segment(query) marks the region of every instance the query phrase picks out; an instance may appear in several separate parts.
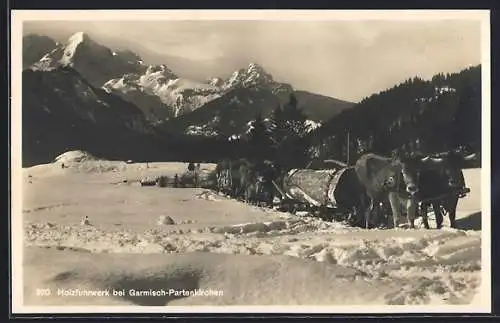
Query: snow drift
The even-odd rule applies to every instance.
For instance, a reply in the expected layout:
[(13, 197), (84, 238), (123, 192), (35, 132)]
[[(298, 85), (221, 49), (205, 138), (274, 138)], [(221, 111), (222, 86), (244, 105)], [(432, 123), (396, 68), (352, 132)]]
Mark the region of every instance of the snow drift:
[[(305, 216), (296, 216), (268, 209), (250, 206), (203, 189), (143, 188), (133, 182), (141, 176), (159, 174), (171, 176), (187, 167), (182, 163), (151, 163), (148, 167), (136, 162), (117, 171), (98, 173), (65, 172), (62, 176), (53, 176), (53, 164), (25, 169), (25, 190), (23, 196), (24, 248), (24, 285), (26, 305), (202, 305), (450, 305), (471, 304), (481, 285), (481, 227), (467, 227), (471, 222), (464, 221), (460, 230), (447, 228), (440, 230), (364, 230)], [(132, 295), (97, 297), (40, 297), (33, 294), (37, 286), (45, 286), (53, 289), (148, 290), (168, 289), (185, 290), (185, 294), (164, 296)], [(465, 177), (472, 194), (459, 202), (458, 222), (481, 213), (478, 170), (465, 170)], [(196, 290), (223, 291), (221, 296), (193, 296)], [(209, 172), (215, 165), (203, 164), (202, 171)], [(79, 220), (87, 216), (89, 223), (82, 225)], [(158, 219), (171, 218), (168, 225)]]

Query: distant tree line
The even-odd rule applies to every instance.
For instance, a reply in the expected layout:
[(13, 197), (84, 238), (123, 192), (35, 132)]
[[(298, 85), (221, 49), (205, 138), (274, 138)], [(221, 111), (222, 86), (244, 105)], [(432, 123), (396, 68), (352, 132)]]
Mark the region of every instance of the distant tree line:
[[(229, 133), (220, 133), (219, 137), (208, 140), (199, 138), (200, 147), (193, 150), (193, 155), (203, 155), (215, 160), (223, 158), (246, 158), (252, 160), (272, 160), (286, 168), (303, 167), (313, 158), (347, 160), (349, 150), (349, 161), (352, 165), (360, 155), (366, 152), (373, 152), (387, 156), (396, 152), (403, 153), (415, 152), (424, 154), (441, 152), (461, 147), (470, 151), (481, 152), (481, 73), (480, 66), (475, 66), (454, 74), (437, 74), (429, 82), (416, 77), (409, 79), (389, 89), (366, 98), (352, 108), (344, 111), (326, 122), (322, 127), (309, 132), (306, 122), (307, 118), (293, 93), (289, 97), (288, 102), (275, 108), (269, 118), (265, 120), (261, 115), (257, 114), (250, 130), (242, 137), (228, 142)], [(190, 144), (185, 148), (194, 149)]]
[(320, 128), (310, 134), (311, 146), (319, 157), (334, 157), (345, 160), (347, 156), (347, 137), (349, 133), (349, 149), (351, 162), (364, 152), (370, 151), (386, 155), (396, 152), (406, 153), (410, 152), (433, 153), (463, 147), (470, 151), (480, 152), (481, 146), (481, 70), (479, 65), (454, 74), (437, 74), (429, 82), (415, 77), (384, 91), (366, 98), (354, 107), (341, 113), (327, 122)]
[(299, 106), (295, 95), (292, 93), (285, 104), (276, 106), (267, 120), (263, 119), (262, 115), (257, 114), (249, 130), (246, 135), (233, 142), (236, 147), (238, 157), (243, 157), (255, 162), (263, 160), (270, 160), (275, 162), (286, 168), (301, 167), (308, 161), (310, 157), (308, 153), (310, 143), (307, 137), (308, 130), (306, 122), (307, 117), (303, 111)]
[(252, 128), (246, 137), (232, 143), (238, 156), (253, 159), (269, 159), (290, 167), (303, 167), (311, 158), (347, 160), (349, 151), (349, 160), (351, 164), (364, 152), (373, 152), (388, 156), (394, 153), (436, 153), (458, 148), (464, 148), (469, 151), (481, 152), (481, 70), (479, 65), (453, 74), (437, 74), (428, 82), (417, 77), (409, 79), (389, 89), (364, 99), (354, 107), (343, 112), (329, 120), (322, 127), (309, 132), (306, 123), (306, 117), (292, 93), (284, 106), (276, 106), (267, 123), (257, 114)]
[[(437, 74), (429, 82), (416, 77), (364, 99), (352, 108), (345, 110), (313, 131), (309, 131), (306, 116), (292, 92), (285, 104), (277, 105), (267, 120), (257, 113), (250, 130), (242, 136), (229, 139), (234, 134), (220, 130), (217, 137), (194, 136), (163, 131), (154, 135), (136, 135), (124, 136), (123, 131), (108, 129), (95, 129), (89, 133), (90, 126), (74, 122), (75, 128), (61, 130), (55, 138), (45, 138), (37, 125), (42, 120), (48, 119), (46, 125), (60, 126), (67, 123), (51, 121), (44, 115), (23, 116), (23, 131), (31, 132), (29, 138), (36, 138), (52, 145), (39, 152), (35, 149), (44, 145), (23, 139), (23, 153), (33, 154), (33, 161), (37, 155), (52, 158), (70, 148), (77, 149), (84, 147), (99, 155), (108, 155), (119, 159), (154, 160), (173, 160), (199, 162), (216, 162), (224, 158), (246, 158), (252, 160), (271, 160), (287, 168), (304, 167), (313, 158), (347, 160), (348, 154), (351, 165), (363, 152), (373, 152), (388, 156), (395, 152), (411, 152), (432, 153), (462, 147), (470, 151), (481, 152), (481, 66), (475, 66), (454, 74)], [(115, 148), (110, 152), (109, 147)]]

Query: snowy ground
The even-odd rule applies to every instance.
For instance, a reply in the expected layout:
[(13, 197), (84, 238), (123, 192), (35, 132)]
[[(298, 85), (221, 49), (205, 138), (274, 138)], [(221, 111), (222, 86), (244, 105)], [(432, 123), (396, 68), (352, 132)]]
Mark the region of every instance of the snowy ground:
[[(458, 223), (461, 229), (423, 230), (362, 230), (307, 217), (299, 217), (267, 209), (250, 206), (203, 189), (181, 189), (140, 186), (137, 181), (146, 176), (173, 175), (185, 171), (186, 163), (125, 164), (121, 162), (91, 161), (65, 163), (69, 168), (62, 169), (59, 163), (32, 167), (23, 170), (24, 279), (24, 305), (315, 305), (468, 304), (473, 300), (481, 282), (481, 243), (480, 170), (465, 170), (465, 177), (472, 194), (459, 201)], [(200, 296), (179, 295), (155, 296), (134, 296), (127, 294), (132, 290), (150, 290), (203, 290), (222, 291), (224, 295)], [(125, 295), (94, 297), (65, 297), (56, 295), (57, 288), (97, 290), (125, 290)], [(36, 288), (51, 288), (52, 296), (36, 296)], [(160, 224), (158, 218), (168, 216), (176, 222), (172, 225)], [(202, 168), (206, 173), (216, 165), (205, 164)], [(89, 217), (89, 225), (81, 225), (81, 218)]]

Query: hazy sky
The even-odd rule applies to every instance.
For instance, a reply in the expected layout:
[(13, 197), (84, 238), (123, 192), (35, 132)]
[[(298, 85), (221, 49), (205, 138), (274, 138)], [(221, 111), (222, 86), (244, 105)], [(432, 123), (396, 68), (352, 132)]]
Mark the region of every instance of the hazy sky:
[[(23, 33), (41, 33), (62, 41), (76, 31), (85, 31), (96, 41), (111, 48), (122, 47), (131, 49), (144, 57), (149, 57), (157, 63), (164, 57), (164, 63), (169, 65), (169, 61), (179, 57), (193, 61), (190, 67), (200, 65), (199, 77), (207, 77), (207, 65), (211, 75), (225, 77), (238, 66), (243, 67), (250, 62), (257, 62), (273, 75), (276, 80), (290, 83), (296, 88), (351, 101), (358, 101), (367, 96), (392, 86), (408, 77), (419, 76), (427, 78), (439, 72), (456, 72), (468, 66), (480, 64), (480, 23), (475, 21), (442, 20), (438, 21), (146, 21), (93, 21), (33, 21), (24, 23)], [(183, 71), (173, 71), (182, 75)]]

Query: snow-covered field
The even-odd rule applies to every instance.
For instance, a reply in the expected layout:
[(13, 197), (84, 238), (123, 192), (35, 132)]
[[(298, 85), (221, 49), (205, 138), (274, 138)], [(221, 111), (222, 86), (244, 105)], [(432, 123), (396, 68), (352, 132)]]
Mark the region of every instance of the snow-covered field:
[[(459, 201), (458, 222), (461, 229), (425, 229), (364, 230), (247, 205), (203, 189), (181, 189), (140, 186), (137, 181), (146, 176), (181, 174), (187, 168), (185, 163), (126, 164), (122, 162), (88, 160), (79, 162), (66, 161), (64, 169), (57, 163), (23, 169), (23, 212), (24, 238), (23, 283), (24, 305), (386, 305), (420, 305), (469, 304), (477, 297), (481, 279), (481, 193), (479, 169), (463, 171), (472, 194)], [(125, 295), (95, 296), (57, 296), (58, 289), (125, 291)], [(166, 290), (167, 296), (132, 295), (132, 290), (150, 291)], [(37, 289), (51, 288), (51, 296), (37, 296)], [(208, 292), (210, 296), (188, 295), (193, 290)], [(158, 221), (168, 216), (176, 222), (170, 225)], [(204, 163), (202, 170), (206, 173), (216, 166)], [(80, 223), (88, 215), (88, 224)]]

